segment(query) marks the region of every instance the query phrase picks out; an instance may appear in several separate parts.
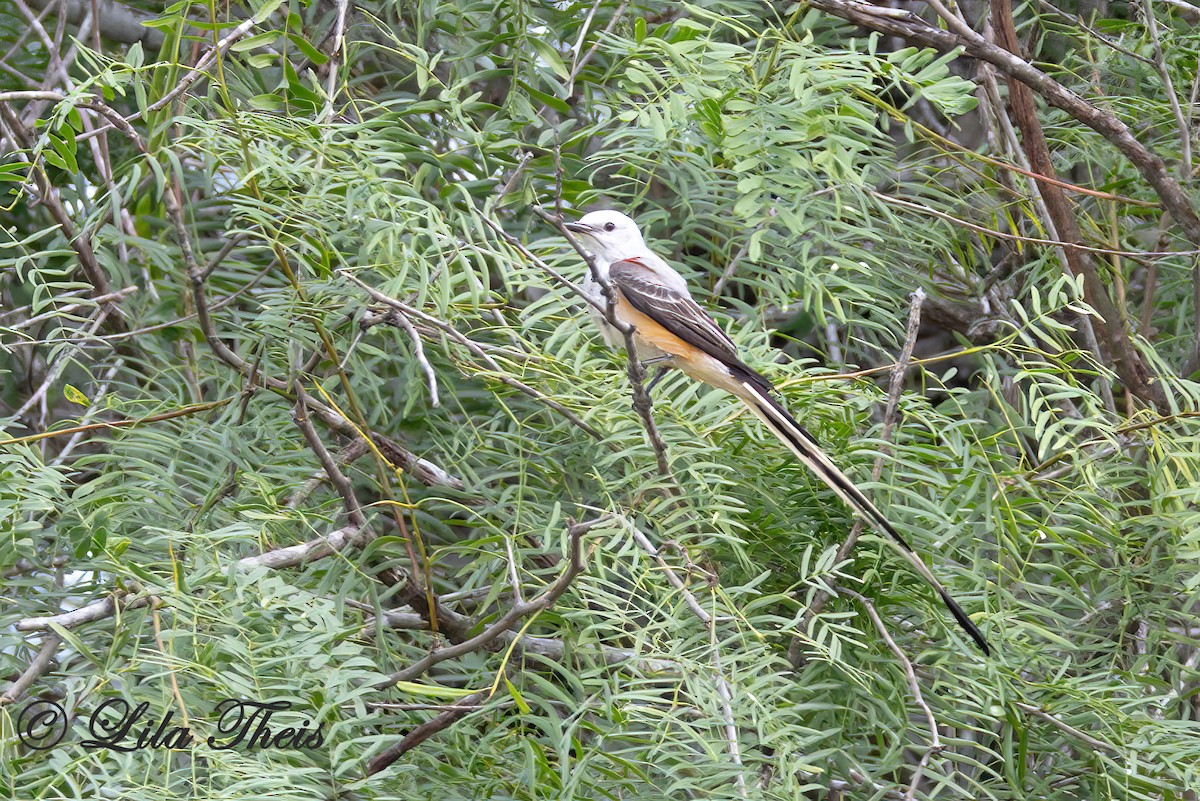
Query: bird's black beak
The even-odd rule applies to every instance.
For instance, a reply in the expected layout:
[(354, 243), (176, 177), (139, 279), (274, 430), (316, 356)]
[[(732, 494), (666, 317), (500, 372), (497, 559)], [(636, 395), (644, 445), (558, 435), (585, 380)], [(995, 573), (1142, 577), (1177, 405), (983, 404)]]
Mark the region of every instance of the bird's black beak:
[(586, 234), (591, 233), (592, 229), (592, 226), (581, 222), (567, 222), (563, 224), (564, 228), (575, 233)]

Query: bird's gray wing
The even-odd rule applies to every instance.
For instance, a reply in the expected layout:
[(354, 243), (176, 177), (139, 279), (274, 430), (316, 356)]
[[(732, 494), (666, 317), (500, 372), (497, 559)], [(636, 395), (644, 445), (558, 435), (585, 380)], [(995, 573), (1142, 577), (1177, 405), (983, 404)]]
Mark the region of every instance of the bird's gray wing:
[(731, 366), (743, 367), (734, 343), (719, 325), (689, 296), (663, 284), (650, 269), (635, 260), (618, 261), (610, 266), (609, 278), (624, 299), (635, 309), (661, 325), (668, 331), (720, 361)]

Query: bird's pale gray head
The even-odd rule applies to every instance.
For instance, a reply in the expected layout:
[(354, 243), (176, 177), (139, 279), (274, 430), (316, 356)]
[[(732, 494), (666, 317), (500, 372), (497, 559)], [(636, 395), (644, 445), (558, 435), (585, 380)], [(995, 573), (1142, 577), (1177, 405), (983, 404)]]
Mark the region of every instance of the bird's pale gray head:
[(602, 210), (588, 213), (577, 222), (564, 224), (567, 229), (581, 236), (581, 243), (597, 257), (611, 262), (626, 258), (645, 254), (647, 250), (638, 226), (630, 217), (615, 210)]

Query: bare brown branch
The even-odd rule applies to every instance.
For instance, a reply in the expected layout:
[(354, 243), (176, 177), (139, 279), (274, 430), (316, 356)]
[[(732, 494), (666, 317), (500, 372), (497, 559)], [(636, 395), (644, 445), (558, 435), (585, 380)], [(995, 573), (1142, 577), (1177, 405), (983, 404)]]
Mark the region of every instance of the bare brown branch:
[(841, 592), (855, 599), (863, 606), (875, 627), (899, 661), (905, 673), (914, 700), (921, 709), (926, 719), (930, 734), (930, 743), (915, 770), (905, 797), (906, 801), (912, 801), (915, 795), (924, 771), (930, 758), (941, 750), (943, 746), (941, 742), (935, 717), (931, 709), (925, 700), (912, 663), (896, 643), (873, 604), (868, 598), (856, 592), (843, 588)]
[[(946, 53), (961, 47), (967, 55), (993, 65), (1010, 79), (1010, 84), (1026, 87), (1096, 132), (1117, 148), (1142, 175), (1193, 245), (1200, 249), (1200, 218), (1184, 190), (1170, 174), (1162, 158), (1138, 141), (1125, 123), (1111, 113), (1092, 104), (1016, 54), (1016, 42), (1005, 29), (1007, 20), (1011, 23), (1010, 0), (992, 0), (998, 34), (1005, 46), (993, 43), (971, 29), (954, 23), (952, 31), (935, 27), (909, 11), (877, 6), (858, 0), (811, 0), (811, 6), (872, 30), (901, 37), (911, 43), (931, 47)], [(1129, 339), (1124, 321), (1102, 284), (1081, 264), (1078, 268), (1089, 285), (1089, 299), (1106, 322), (1115, 357), (1120, 361), (1122, 379), (1140, 396), (1163, 409), (1165, 400), (1161, 387), (1151, 381), (1149, 371)], [(1200, 363), (1200, 259), (1193, 267), (1193, 281), (1196, 286), (1196, 341), (1190, 363)], [(1062, 239), (1078, 242), (1077, 226), (1063, 217)], [(1027, 129), (1027, 146), (1039, 148), (1037, 134)], [(1014, 110), (1019, 106), (1027, 110), (1033, 103), (1014, 96)]]
[(20, 699), (36, 681), (51, 670), (54, 665), (54, 658), (62, 641), (61, 635), (52, 632), (45, 634), (41, 648), (29, 666), (10, 686), (0, 697), (0, 707), (10, 704)]

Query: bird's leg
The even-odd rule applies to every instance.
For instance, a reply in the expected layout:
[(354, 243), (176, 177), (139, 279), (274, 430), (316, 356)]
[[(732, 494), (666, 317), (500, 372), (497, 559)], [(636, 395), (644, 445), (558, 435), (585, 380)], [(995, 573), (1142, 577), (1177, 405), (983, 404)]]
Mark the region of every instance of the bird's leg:
[(654, 375), (646, 386), (646, 390), (648, 394), (652, 391), (655, 386), (665, 377), (670, 368), (667, 366), (659, 366), (656, 370)]
[(642, 367), (648, 367), (654, 365), (660, 365), (651, 379), (645, 386), (647, 396), (666, 374), (674, 357), (669, 354), (664, 355), (644, 360), (640, 360)]

